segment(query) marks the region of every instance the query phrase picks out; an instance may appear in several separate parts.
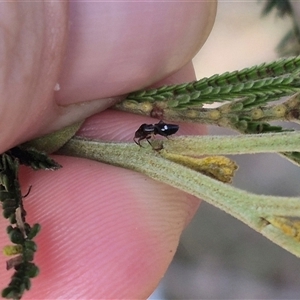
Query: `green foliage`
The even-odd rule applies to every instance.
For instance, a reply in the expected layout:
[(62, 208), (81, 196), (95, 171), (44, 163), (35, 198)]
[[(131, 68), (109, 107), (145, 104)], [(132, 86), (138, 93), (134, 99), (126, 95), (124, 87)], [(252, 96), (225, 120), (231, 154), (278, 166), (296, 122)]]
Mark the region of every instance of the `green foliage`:
[(300, 54), (300, 35), (296, 18), (296, 16), (293, 12), (293, 10), (289, 0), (267, 0), (263, 9), (262, 14), (264, 16), (268, 15), (271, 11), (276, 10), (279, 17), (283, 17), (288, 16), (292, 19), (292, 25), (291, 29), (287, 32), (278, 45), (276, 49), (280, 57), (298, 55)]
[(269, 14), (270, 12), (271, 11), (275, 9), (277, 10), (277, 14), (281, 17), (286, 16), (284, 15), (289, 15), (292, 13), (292, 9), (289, 1), (287, 0), (267, 0), (264, 8), (262, 14), (265, 15)]
[[(276, 61), (255, 66), (237, 71), (214, 75), (208, 78), (203, 78), (197, 81), (178, 85), (164, 86), (159, 88), (140, 91), (130, 93), (124, 101), (116, 105), (116, 109), (147, 115), (153, 117), (172, 121), (195, 122), (230, 128), (244, 134), (251, 134), (292, 131), (269, 123), (273, 121), (291, 121), (299, 123), (300, 117), (300, 99), (297, 95), (300, 90), (300, 56), (285, 58)], [(217, 108), (204, 108), (203, 105), (216, 102), (226, 102)], [(278, 100), (287, 96), (293, 96), (282, 103), (271, 106), (270, 102)], [(296, 155), (288, 155), (291, 160)]]
[(300, 53), (300, 35), (299, 30), (296, 24), (294, 24), (294, 26), (287, 32), (278, 45), (277, 44), (276, 50), (280, 55), (281, 56), (286, 56), (299, 55)]
[(21, 146), (13, 148), (1, 155), (0, 162), (0, 200), (3, 210), (3, 216), (8, 219), (11, 223), (6, 230), (11, 242), (16, 245), (19, 250), (19, 255), (7, 261), (7, 269), (15, 268), (15, 271), (8, 286), (2, 292), (2, 297), (12, 299), (20, 299), (25, 291), (30, 289), (31, 285), (30, 279), (36, 277), (39, 272), (39, 268), (33, 263), (34, 255), (37, 250), (37, 245), (33, 240), (42, 227), (38, 223), (31, 226), (26, 222), (26, 212), (24, 208), (23, 201), (24, 196), (22, 196), (18, 178), (19, 164), (23, 164), (31, 167), (36, 170), (39, 169), (46, 169), (55, 170), (61, 167), (61, 166), (45, 154), (34, 149), (28, 149)]
[(18, 146), (13, 148), (12, 148), (5, 153), (9, 154), (9, 155), (18, 159), (19, 163), (30, 167), (35, 170), (43, 169), (44, 170), (55, 170), (61, 168), (61, 166), (47, 155), (46, 153), (36, 150), (37, 149), (22, 146)]
[[(292, 94), (300, 90), (300, 76), (299, 74), (300, 60), (299, 56), (286, 59), (282, 59), (271, 63), (266, 63), (239, 71), (229, 72), (219, 75), (214, 75), (208, 78), (204, 78), (197, 81), (178, 85), (164, 86), (159, 88), (134, 92), (129, 94), (126, 99), (131, 103), (154, 102), (166, 101), (166, 107), (182, 109), (192, 106), (200, 106), (215, 102), (232, 101), (236, 99), (244, 99), (253, 103), (257, 106), (277, 99), (284, 96)], [(116, 105), (116, 108), (121, 109), (126, 105), (126, 101)]]

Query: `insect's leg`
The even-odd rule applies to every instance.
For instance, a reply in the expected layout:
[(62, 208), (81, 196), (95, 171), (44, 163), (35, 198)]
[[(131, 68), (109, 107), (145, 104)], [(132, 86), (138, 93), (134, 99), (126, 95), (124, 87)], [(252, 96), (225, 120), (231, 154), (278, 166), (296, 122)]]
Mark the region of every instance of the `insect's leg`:
[(152, 146), (150, 147), (153, 147), (150, 141), (150, 140), (152, 137), (153, 136), (150, 136), (146, 137), (147, 142)]
[(28, 190), (26, 194), (23, 196), (22, 197), (22, 198), (26, 198), (30, 193), (32, 188), (32, 185), (30, 185)]
[(133, 141), (140, 147), (142, 147), (140, 143), (141, 139), (140, 137), (138, 140), (137, 142), (135, 138), (133, 138)]

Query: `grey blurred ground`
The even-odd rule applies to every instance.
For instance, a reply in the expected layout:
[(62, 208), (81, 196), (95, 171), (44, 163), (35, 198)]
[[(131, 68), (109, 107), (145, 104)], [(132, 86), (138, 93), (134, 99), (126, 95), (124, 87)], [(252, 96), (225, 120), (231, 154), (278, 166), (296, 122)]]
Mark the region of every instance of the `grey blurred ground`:
[[(176, 256), (158, 290), (159, 294), (154, 295), (151, 299), (300, 299), (300, 260), (274, 244), (254, 231), (225, 213), (203, 202), (196, 216), (184, 233)], [(273, 14), (262, 19), (260, 17), (262, 6), (261, 2), (230, 2), (220, 1), (216, 23), (212, 33), (207, 42), (194, 61), (198, 78), (242, 68), (267, 61), (271, 61), (276, 58), (275, 47), (290, 26), (290, 21), (280, 19)], [(240, 167), (233, 184), (238, 187), (254, 193), (293, 196), (300, 195), (300, 169), (276, 155), (254, 155), (233, 157)], [(210, 134), (231, 134), (233, 133), (219, 128), (210, 128)]]

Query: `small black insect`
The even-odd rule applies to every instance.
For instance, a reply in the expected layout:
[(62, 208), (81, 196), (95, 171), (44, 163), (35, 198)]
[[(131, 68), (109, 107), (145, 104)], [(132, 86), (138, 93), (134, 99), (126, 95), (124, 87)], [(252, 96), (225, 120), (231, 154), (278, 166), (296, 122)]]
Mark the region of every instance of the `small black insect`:
[[(162, 136), (167, 137), (170, 135), (174, 134), (178, 131), (179, 127), (178, 125), (174, 124), (167, 124), (165, 123), (161, 120), (159, 123), (155, 124), (142, 124), (139, 128), (135, 133), (134, 139), (133, 139), (136, 144), (140, 146), (140, 141), (146, 139), (151, 146), (150, 140), (154, 135), (158, 134)], [(137, 141), (135, 140), (138, 139)]]

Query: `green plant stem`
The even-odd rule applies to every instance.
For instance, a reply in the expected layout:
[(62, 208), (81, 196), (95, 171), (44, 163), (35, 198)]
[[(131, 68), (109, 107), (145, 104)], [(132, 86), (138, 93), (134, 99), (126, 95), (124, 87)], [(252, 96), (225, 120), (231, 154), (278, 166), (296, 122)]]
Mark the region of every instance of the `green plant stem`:
[[(201, 198), (217, 199), (219, 203), (213, 202), (216, 200), (211, 200), (213, 205), (224, 208), (227, 202), (236, 202), (235, 205), (240, 206), (241, 198), (243, 203), (247, 203), (249, 208), (259, 209), (259, 211), (268, 215), (282, 213), (276, 206), (271, 205), (271, 202), (278, 204), (285, 200), (285, 204), (289, 204), (285, 214), (291, 216), (295, 216), (300, 215), (300, 211), (295, 211), (296, 207), (300, 206), (300, 199), (284, 197), (263, 196), (251, 194), (238, 189), (215, 180), (200, 173), (170, 161), (161, 157), (159, 153), (150, 147), (144, 148), (137, 148), (135, 144), (121, 143), (110, 143), (80, 138), (73, 138), (61, 149), (60, 153), (73, 156), (87, 158), (140, 172), (160, 181), (185, 191)], [(259, 202), (259, 207), (256, 206)], [(240, 211), (244, 214), (246, 212)]]
[(244, 119), (259, 122), (282, 121), (288, 121), (299, 122), (300, 112), (300, 100), (297, 94), (288, 99), (288, 100), (282, 103), (270, 106), (262, 106), (249, 108), (245, 108), (242, 100), (224, 104), (216, 108), (194, 108), (192, 107), (180, 110), (169, 108), (164, 109), (163, 115), (166, 120), (175, 121), (195, 122), (204, 124), (213, 125), (230, 128), (234, 130), (238, 129), (236, 124), (239, 120)]
[[(255, 195), (222, 183), (195, 171), (161, 157), (159, 153), (150, 147), (144, 148), (138, 148), (135, 144), (121, 143), (108, 143), (78, 138), (73, 138), (63, 147), (60, 153), (73, 156), (87, 158), (137, 171), (159, 181), (179, 189), (204, 200), (241, 220), (257, 231), (261, 232), (267, 236), (270, 229), (265, 228), (271, 225), (264, 219), (271, 215), (281, 216), (300, 217), (300, 198), (278, 197), (273, 196)], [(291, 248), (290, 246), (282, 245), (281, 240), (272, 240), (293, 253), (300, 256), (300, 246)], [(289, 243), (293, 243), (293, 238), (288, 238)]]
[(270, 106), (261, 106), (260, 102), (249, 96), (238, 100), (233, 100), (216, 108), (204, 108), (200, 106), (187, 105), (180, 109), (168, 105), (168, 100), (162, 101), (144, 102), (140, 103), (125, 100), (117, 105), (115, 108), (139, 114), (146, 115), (156, 118), (180, 122), (194, 122), (211, 125), (215, 125), (237, 131), (241, 133), (254, 133), (281, 132), (285, 130), (278, 126), (272, 126), (267, 122), (274, 121), (290, 121), (300, 123), (300, 99), (299, 94), (295, 94), (282, 103)]
[(193, 156), (194, 155), (214, 155), (218, 154), (225, 155), (242, 154), (265, 153), (274, 153), (286, 151), (300, 151), (300, 132), (285, 132), (281, 133), (272, 133), (252, 135), (226, 136), (185, 136), (173, 138), (163, 141), (164, 150), (174, 153)]

